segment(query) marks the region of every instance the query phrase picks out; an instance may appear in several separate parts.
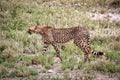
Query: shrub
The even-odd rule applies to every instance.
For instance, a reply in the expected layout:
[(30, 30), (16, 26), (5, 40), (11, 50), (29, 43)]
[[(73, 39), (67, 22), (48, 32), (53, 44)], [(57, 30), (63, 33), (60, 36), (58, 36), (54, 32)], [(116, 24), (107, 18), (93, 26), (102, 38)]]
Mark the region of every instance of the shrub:
[(109, 44), (109, 48), (116, 51), (120, 51), (120, 41), (116, 42), (114, 42)]
[(78, 65), (78, 69), (82, 69), (84, 66), (84, 62), (79, 62)]
[(8, 72), (7, 73), (7, 68), (3, 66), (0, 65), (0, 78), (5, 77), (6, 77)]
[(92, 68), (93, 69), (97, 71), (103, 72), (114, 73), (120, 72), (119, 67), (120, 69), (120, 66), (115, 64), (114, 62), (106, 62), (108, 63), (104, 62), (100, 62), (98, 63), (93, 65)]
[(24, 66), (19, 66), (19, 67), (13, 70), (9, 75), (9, 77), (26, 77), (32, 75), (37, 75), (38, 73), (38, 71), (37, 70), (32, 68), (28, 68)]
[(74, 64), (71, 63), (67, 61), (63, 61), (65, 62), (62, 62), (62, 69), (64, 70), (68, 68), (69, 69), (73, 70), (74, 68)]
[(16, 58), (19, 60), (17, 61), (23, 62), (21, 63), (27, 66), (30, 66), (28, 65), (32, 64), (32, 62), (33, 56), (22, 55), (18, 55)]
[(4, 61), (9, 59), (9, 58), (13, 56), (13, 54), (15, 54), (14, 50), (13, 50), (10, 48), (11, 49), (7, 48), (9, 49), (5, 49), (2, 54), (2, 57), (1, 57)]
[(105, 65), (106, 71), (107, 72), (113, 73), (120, 72), (120, 66), (117, 65), (111, 62), (112, 63), (109, 63)]
[(38, 73), (38, 71), (36, 69), (32, 68), (30, 68), (29, 71), (31, 75), (37, 75)]
[(72, 58), (67, 59), (69, 60), (64, 60), (62, 63), (62, 68), (63, 70), (68, 69), (73, 70), (76, 62), (76, 58), (72, 57)]
[(52, 64), (53, 66), (53, 57), (47, 54), (48, 55), (44, 56), (40, 54), (41, 55), (34, 56), (32, 60), (32, 64), (39, 65), (37, 64), (42, 64), (44, 67), (48, 69), (51, 68)]
[(108, 52), (106, 55), (106, 57), (112, 61), (112, 60), (116, 61), (120, 59), (119, 58), (120, 54), (116, 51), (110, 51), (112, 52)]
[(120, 6), (120, 1), (118, 0), (108, 0), (107, 3), (109, 7), (114, 7), (115, 8), (120, 7), (119, 4)]
[[(39, 56), (36, 56), (32, 58), (32, 64), (33, 64), (37, 65), (41, 63), (41, 60)], [(44, 61), (44, 60), (43, 59), (43, 61)]]
[(0, 41), (0, 52), (3, 52), (8, 46), (7, 42), (4, 41)]

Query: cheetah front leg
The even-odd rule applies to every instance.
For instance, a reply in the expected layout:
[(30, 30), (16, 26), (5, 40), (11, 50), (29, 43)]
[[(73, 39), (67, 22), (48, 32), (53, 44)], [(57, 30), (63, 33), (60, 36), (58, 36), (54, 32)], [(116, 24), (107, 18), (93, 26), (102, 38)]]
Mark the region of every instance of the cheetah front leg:
[(53, 44), (52, 45), (56, 51), (57, 55), (57, 58), (58, 56), (61, 61), (62, 61), (62, 59), (60, 55), (60, 50), (59, 50), (57, 45)]
[(48, 44), (44, 43), (44, 46), (42, 51), (42, 55), (45, 55), (46, 53), (47, 47), (48, 49)]

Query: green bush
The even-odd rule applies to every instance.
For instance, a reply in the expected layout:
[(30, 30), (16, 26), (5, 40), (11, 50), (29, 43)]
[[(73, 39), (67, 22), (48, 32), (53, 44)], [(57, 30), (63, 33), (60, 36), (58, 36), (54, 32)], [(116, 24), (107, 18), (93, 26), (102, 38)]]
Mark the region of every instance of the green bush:
[(0, 52), (3, 52), (7, 47), (8, 49), (8, 45), (7, 41), (0, 41)]
[(32, 68), (30, 68), (29, 71), (31, 75), (37, 75), (38, 73), (38, 71), (36, 69)]
[(0, 65), (0, 78), (7, 77), (7, 75), (8, 71), (6, 67)]
[(75, 64), (68, 61), (65, 61), (65, 59), (62, 63), (62, 68), (63, 70), (68, 69), (73, 70), (75, 65), (73, 65)]
[(38, 55), (33, 57), (32, 60), (32, 64), (38, 65), (39, 64), (43, 65), (44, 67), (48, 69), (51, 68), (52, 64), (53, 66), (53, 57), (47, 54), (45, 55), (47, 56), (44, 56), (40, 54)]
[(114, 42), (109, 44), (109, 48), (116, 51), (120, 51), (120, 41), (116, 42)]
[(80, 69), (84, 68), (84, 62), (79, 62), (78, 65), (78, 69)]
[(105, 65), (106, 72), (115, 73), (120, 72), (120, 66), (117, 65), (113, 63), (109, 63)]
[(19, 67), (13, 70), (9, 75), (9, 77), (26, 77), (32, 75), (37, 75), (38, 73), (38, 71), (37, 70), (32, 68), (28, 68), (24, 66), (19, 66)]
[(32, 62), (33, 56), (28, 56), (25, 54), (20, 54), (22, 55), (18, 55), (16, 58), (18, 59), (18, 62), (22, 62), (22, 64), (28, 66), (32, 64)]
[(107, 52), (106, 57), (112, 61), (112, 60), (115, 61), (120, 60), (119, 58), (120, 54), (120, 53), (119, 53), (116, 51), (112, 51), (108, 53)]
[(120, 66), (115, 64), (114, 62), (106, 62), (108, 63), (103, 62), (99, 62), (99, 63), (93, 65), (92, 68), (93, 69), (97, 71), (111, 73), (115, 73), (120, 72), (119, 67), (120, 69)]

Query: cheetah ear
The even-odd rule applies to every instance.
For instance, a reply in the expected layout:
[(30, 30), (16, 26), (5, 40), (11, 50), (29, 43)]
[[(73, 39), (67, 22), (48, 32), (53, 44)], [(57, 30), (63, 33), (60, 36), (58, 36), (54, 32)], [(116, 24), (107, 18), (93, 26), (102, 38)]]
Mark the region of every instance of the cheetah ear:
[(39, 27), (36, 25), (35, 28), (36, 29)]

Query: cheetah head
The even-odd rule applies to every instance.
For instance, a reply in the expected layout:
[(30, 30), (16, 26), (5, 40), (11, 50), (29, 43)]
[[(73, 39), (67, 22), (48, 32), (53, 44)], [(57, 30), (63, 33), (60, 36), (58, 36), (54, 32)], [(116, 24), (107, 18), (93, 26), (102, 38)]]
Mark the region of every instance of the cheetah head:
[(33, 34), (34, 33), (43, 35), (45, 33), (51, 29), (53, 28), (50, 26), (33, 26), (29, 28), (28, 31), (29, 34)]
[(41, 27), (37, 26), (31, 26), (28, 30), (29, 35), (30, 34), (37, 33), (43, 32), (41, 30)]

